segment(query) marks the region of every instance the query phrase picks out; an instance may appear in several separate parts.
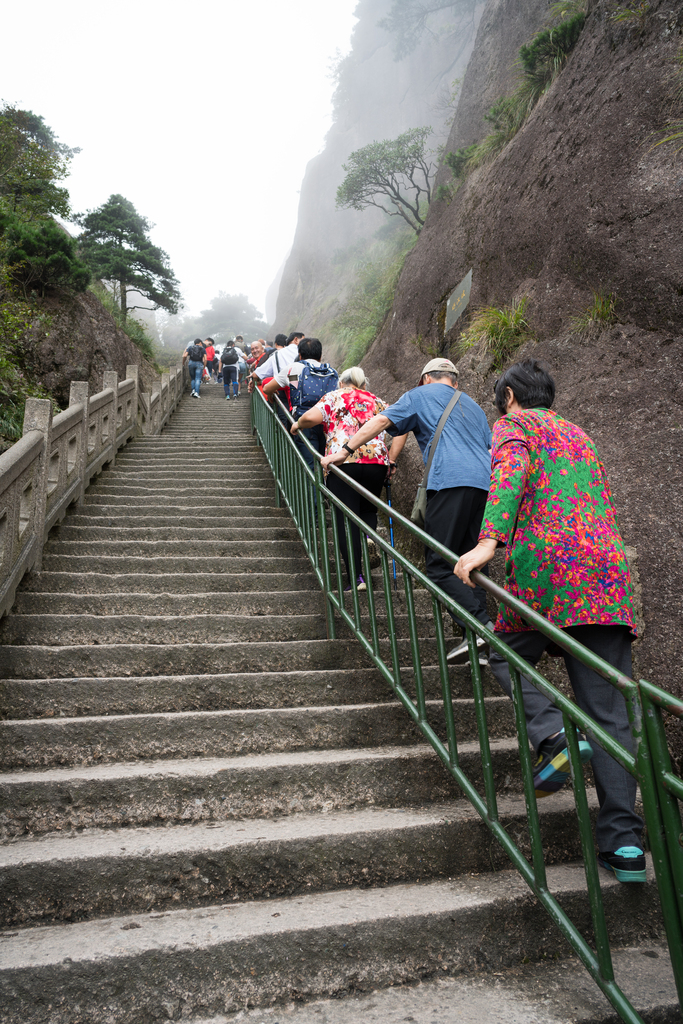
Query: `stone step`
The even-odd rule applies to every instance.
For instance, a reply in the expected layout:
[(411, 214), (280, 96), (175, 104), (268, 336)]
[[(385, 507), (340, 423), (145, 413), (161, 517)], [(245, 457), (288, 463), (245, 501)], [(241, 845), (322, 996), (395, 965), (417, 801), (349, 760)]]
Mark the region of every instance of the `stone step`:
[[(53, 921), (91, 920), (102, 916), (173, 910), (237, 900), (260, 900), (360, 886), (364, 888), (498, 871), (510, 867), (506, 857), (491, 841), (486, 826), (468, 802), (458, 800), (426, 807), (372, 808), (312, 815), (300, 814), (273, 819), (245, 820), (153, 828), (90, 829), (83, 832), (19, 839), (0, 847), (0, 928), (8, 929)], [(547, 864), (582, 857), (578, 832), (571, 824), (572, 795), (563, 793), (538, 805)], [(527, 856), (530, 852), (524, 842), (526, 811), (522, 796), (504, 797), (499, 801), (500, 824), (514, 832)]]
[[(263, 1009), (243, 1009), (234, 1014), (195, 1018), (186, 1024), (324, 1024), (403, 1024), (408, 1021), (418, 1024), (568, 1024), (616, 1024), (615, 1012), (576, 955), (538, 963), (525, 962), (504, 970), (482, 971), (451, 977), (436, 970), (422, 980), (378, 989), (371, 982), (345, 993), (343, 998), (315, 998), (306, 1002), (294, 1001), (291, 994), (285, 1003)], [(680, 1024), (680, 1006), (667, 945), (660, 940), (648, 940), (641, 945), (612, 948), (611, 953), (617, 983), (643, 1019), (651, 1024)]]
[[(152, 644), (187, 643), (286, 642), (327, 638), (327, 626), (319, 595), (313, 595), (310, 612), (303, 613), (301, 601), (299, 609), (267, 614), (258, 609), (245, 613), (228, 613), (215, 606), (204, 612), (194, 606), (191, 595), (184, 598), (186, 609), (164, 614), (152, 598), (144, 611), (135, 613), (115, 612), (105, 614), (82, 611), (77, 614), (66, 610), (60, 614), (52, 612), (15, 613), (0, 622), (0, 644), (63, 646), (94, 642), (104, 636), (109, 644), (142, 642)], [(407, 638), (410, 633), (408, 616), (396, 614), (394, 618), (394, 632), (397, 637)], [(427, 638), (434, 632), (431, 616), (416, 616), (418, 636)], [(387, 638), (389, 633), (386, 615), (376, 613), (375, 620), (380, 638)], [(337, 628), (338, 638), (351, 638), (354, 634), (344, 623)], [(360, 619), (366, 635), (371, 636), (369, 615)]]
[[(139, 484), (99, 481), (89, 488), (89, 496), (113, 496), (116, 501), (120, 497), (157, 496), (161, 498), (165, 496), (178, 497), (192, 497), (196, 500), (219, 499), (236, 494), (236, 488), (224, 479), (211, 479), (194, 483), (179, 476), (176, 480), (168, 479), (156, 482), (152, 481)], [(272, 481), (268, 484), (250, 483), (239, 486), (239, 498), (257, 497), (269, 495), (273, 492), (274, 486)]]
[[(530, 961), (554, 960), (568, 951), (549, 915), (542, 912), (517, 872), (503, 871), (455, 879), (394, 885), (374, 889), (354, 888), (334, 892), (136, 915), (23, 929), (3, 940), (4, 960), (0, 975), (0, 988), (6, 1024), (47, 1024), (51, 1022), (101, 1024), (139, 1024), (143, 1021), (243, 1011), (246, 1006), (269, 1006), (296, 997), (298, 1001), (414, 981), (422, 978), (485, 970), (487, 974)], [(655, 937), (661, 930), (654, 887), (648, 883), (629, 895), (629, 914), (625, 914), (620, 883), (603, 878), (602, 885), (608, 927), (615, 946)], [(573, 863), (549, 868), (548, 885), (585, 934), (591, 926), (582, 865)]]
[(146, 557), (124, 554), (120, 556), (102, 555), (51, 554), (48, 547), (43, 559), (43, 570), (49, 572), (96, 572), (114, 574), (146, 573), (172, 575), (176, 572), (182, 574), (223, 573), (228, 567), (234, 572), (281, 573), (303, 573), (311, 569), (308, 557), (295, 555), (272, 557), (237, 553), (224, 557), (217, 557), (213, 555), (186, 555)]
[[(144, 714), (158, 712), (326, 706), (393, 701), (393, 693), (376, 669), (366, 668), (344, 669), (335, 668), (322, 670), (237, 672), (195, 675), (106, 676), (98, 677), (79, 676), (5, 679), (2, 685), (4, 715), (9, 719), (49, 718), (63, 716)], [(454, 698), (470, 698), (473, 692), (468, 667), (456, 667), (449, 670), (451, 692)], [(439, 699), (441, 695), (440, 677), (437, 667), (425, 665), (422, 670), (427, 699)], [(499, 697), (501, 692), (489, 669), (483, 671), (484, 690), (487, 696)], [(411, 693), (413, 672), (404, 668), (402, 676), (405, 685)]]
[[(372, 663), (355, 640), (296, 640), (284, 646), (276, 642), (252, 642), (189, 644), (119, 644), (93, 643), (72, 646), (0, 645), (0, 672), (4, 679), (18, 678), (25, 679), (123, 676), (221, 674), (228, 666), (232, 672), (255, 672), (369, 668)], [(427, 665), (435, 665), (437, 661), (436, 640), (425, 639), (420, 642), (421, 662)], [(410, 641), (399, 639), (397, 645), (401, 665), (410, 664)], [(380, 654), (388, 665), (391, 661), (388, 641), (380, 641)]]
[[(305, 812), (309, 813), (369, 806), (409, 806), (455, 799), (460, 791), (429, 745), (391, 747), (285, 752), (226, 758), (191, 758), (7, 772), (0, 777), (0, 836), (4, 838), (67, 829), (127, 827), (270, 817)], [(491, 764), (498, 794), (507, 795), (522, 790), (516, 740), (495, 738), (491, 743)], [(459, 743), (459, 765), (478, 789), (482, 790), (481, 759), (478, 743)]]
[(250, 560), (254, 557), (270, 560), (288, 556), (307, 557), (298, 536), (279, 539), (266, 531), (259, 543), (249, 543), (244, 540), (223, 536), (217, 531), (208, 531), (205, 536), (199, 536), (188, 530), (187, 537), (182, 539), (120, 539), (113, 537), (109, 540), (63, 540), (60, 532), (50, 540), (45, 550), (49, 556), (61, 556), (90, 557), (102, 555), (114, 560), (126, 557), (154, 558), (158, 556), (169, 557), (175, 554), (189, 556), (194, 552), (198, 555), (209, 558)]
[[(152, 574), (146, 572), (110, 573), (87, 571), (52, 571), (30, 572), (22, 583), (22, 592), (63, 593), (102, 595), (115, 593), (180, 595), (207, 594), (236, 594), (279, 590), (283, 593), (321, 592), (309, 564), (300, 572), (177, 572), (160, 572)], [(230, 569), (230, 564), (223, 561), (223, 568)]]
[[(204, 495), (175, 493), (172, 501), (163, 501), (161, 505), (166, 515), (176, 512), (181, 516), (187, 513), (187, 509), (196, 509), (198, 514), (209, 516), (214, 515), (239, 514), (238, 509), (244, 509), (243, 514), (256, 514), (252, 511), (258, 509), (259, 518), (264, 514), (284, 514), (284, 510), (275, 506), (274, 488), (271, 488), (270, 493), (263, 497), (238, 494), (230, 494), (208, 497)], [(97, 514), (98, 507), (106, 507), (107, 511), (114, 510), (119, 515), (125, 515), (129, 509), (134, 513), (152, 515), (160, 510), (160, 502), (148, 495), (126, 495), (124, 500), (117, 501), (116, 496), (94, 493), (89, 490), (81, 510), (83, 514), (92, 515)]]
[(243, 516), (237, 508), (234, 515), (221, 506), (213, 509), (210, 514), (191, 512), (186, 508), (180, 509), (176, 515), (166, 514), (168, 510), (164, 508), (163, 514), (138, 514), (138, 508), (132, 507), (128, 515), (116, 513), (117, 506), (91, 506), (81, 514), (73, 513), (68, 515), (59, 528), (61, 537), (66, 535), (62, 531), (80, 529), (142, 529), (159, 530), (170, 527), (222, 530), (272, 530), (276, 528), (295, 531), (288, 512), (274, 507), (269, 507), (256, 515), (250, 507)]
[(70, 646), (97, 642), (104, 637), (109, 644), (189, 644), (249, 642), (254, 643), (319, 639), (326, 639), (327, 631), (324, 615), (320, 611), (310, 614), (269, 616), (206, 614), (194, 615), (189, 607), (185, 615), (144, 615), (34, 614), (27, 615), (13, 614), (0, 622), (0, 643), (11, 645), (44, 646)]
[(250, 546), (277, 540), (298, 543), (298, 534), (294, 525), (278, 519), (268, 525), (262, 525), (260, 520), (250, 519), (251, 526), (238, 526), (234, 519), (225, 518), (219, 521), (221, 525), (211, 520), (208, 526), (206, 520), (199, 519), (196, 524), (188, 523), (184, 516), (180, 521), (175, 520), (172, 525), (164, 525), (151, 521), (147, 526), (123, 525), (126, 520), (121, 520), (121, 525), (73, 525), (70, 519), (66, 520), (52, 536), (51, 546), (55, 541), (84, 544), (95, 543), (138, 541), (159, 542), (196, 540), (209, 543), (220, 538)]
[(204, 593), (189, 594), (179, 593), (120, 593), (110, 594), (96, 593), (88, 594), (19, 592), (13, 610), (14, 614), (50, 615), (54, 616), (87, 614), (93, 616), (129, 615), (136, 614), (148, 615), (152, 612), (161, 616), (190, 614), (260, 616), (298, 614), (305, 608), (311, 613), (324, 611), (322, 592), (317, 588), (306, 592), (296, 591), (247, 591), (228, 594)]
[(98, 483), (105, 484), (116, 482), (145, 485), (149, 481), (154, 482), (178, 479), (179, 475), (187, 471), (191, 476), (192, 481), (211, 482), (215, 480), (227, 483), (235, 487), (244, 483), (248, 483), (273, 486), (273, 476), (267, 464), (256, 466), (248, 463), (235, 465), (234, 459), (226, 458), (218, 469), (215, 463), (199, 464), (191, 460), (182, 464), (175, 462), (160, 466), (148, 460), (136, 467), (123, 467), (117, 460), (116, 468), (108, 470), (98, 478)]
[[(9, 769), (107, 764), (117, 761), (211, 757), (227, 757), (287, 751), (400, 746), (424, 742), (422, 735), (401, 704), (365, 704), (321, 707), (187, 712), (138, 715), (131, 714), (73, 718), (60, 717), (28, 720), (4, 720), (0, 722), (0, 768)], [(490, 698), (486, 716), (492, 737), (515, 736), (512, 705), (507, 697)], [(455, 700), (453, 706), (459, 742), (472, 741), (478, 736), (473, 700)], [(447, 742), (442, 701), (437, 699), (427, 703), (427, 721), (442, 741)]]

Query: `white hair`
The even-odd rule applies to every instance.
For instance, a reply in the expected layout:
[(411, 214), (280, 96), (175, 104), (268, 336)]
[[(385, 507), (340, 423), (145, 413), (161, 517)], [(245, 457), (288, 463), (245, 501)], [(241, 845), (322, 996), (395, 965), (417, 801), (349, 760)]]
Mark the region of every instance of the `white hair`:
[(350, 384), (357, 388), (362, 388), (369, 387), (369, 382), (362, 368), (358, 366), (354, 366), (346, 369), (342, 372), (339, 379), (341, 385)]

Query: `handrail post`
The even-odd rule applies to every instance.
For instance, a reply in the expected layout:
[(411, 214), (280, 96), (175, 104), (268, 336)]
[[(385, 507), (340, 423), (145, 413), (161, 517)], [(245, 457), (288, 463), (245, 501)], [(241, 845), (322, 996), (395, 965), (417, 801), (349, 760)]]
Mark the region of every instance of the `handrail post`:
[(33, 569), (39, 572), (42, 567), (47, 498), (48, 468), (50, 457), (52, 417), (52, 404), (50, 400), (30, 398), (26, 400), (22, 436), (33, 430), (39, 430), (43, 435), (43, 444), (35, 487), (34, 519), (33, 528), (34, 535), (33, 546)]
[(110, 431), (112, 454), (109, 464), (111, 468), (115, 467), (117, 447), (118, 415), (118, 371), (105, 371), (103, 375), (103, 389), (111, 388), (113, 391), (113, 410), (110, 422)]
[(89, 425), (89, 382), (72, 381), (70, 386), (69, 407), (80, 404), (83, 406), (79, 444), (78, 463), (78, 474), (80, 485), (76, 502), (77, 506), (82, 506), (84, 502), (85, 486), (85, 476), (87, 460), (88, 433)]

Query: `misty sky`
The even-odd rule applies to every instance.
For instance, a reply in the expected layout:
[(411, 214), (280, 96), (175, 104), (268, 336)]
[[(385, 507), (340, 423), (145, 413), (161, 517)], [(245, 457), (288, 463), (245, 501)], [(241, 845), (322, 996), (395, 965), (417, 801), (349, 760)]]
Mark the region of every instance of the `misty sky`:
[(291, 244), (295, 230), (299, 190), (307, 161), (321, 150), (331, 119), (330, 60), (348, 51), (357, 0), (224, 0), (220, 3), (203, 0), (122, 0), (111, 6), (76, 0), (34, 0), (29, 9), (19, 4), (5, 5), (2, 18), (5, 43), (0, 71), (0, 99), (42, 115), (61, 141), (83, 149), (74, 159), (68, 185), (75, 212), (99, 206), (114, 192), (125, 196), (156, 225), (151, 238), (169, 254), (189, 311), (199, 312), (219, 290), (245, 294), (265, 314), (265, 294)]

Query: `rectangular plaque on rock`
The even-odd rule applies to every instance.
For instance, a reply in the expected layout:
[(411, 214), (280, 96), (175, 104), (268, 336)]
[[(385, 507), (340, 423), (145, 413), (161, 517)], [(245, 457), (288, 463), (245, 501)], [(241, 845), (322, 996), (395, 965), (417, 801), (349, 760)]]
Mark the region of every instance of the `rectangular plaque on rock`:
[(470, 292), (472, 280), (472, 269), (454, 290), (448, 298), (445, 329), (446, 334), (452, 328), (462, 313), (469, 303)]

